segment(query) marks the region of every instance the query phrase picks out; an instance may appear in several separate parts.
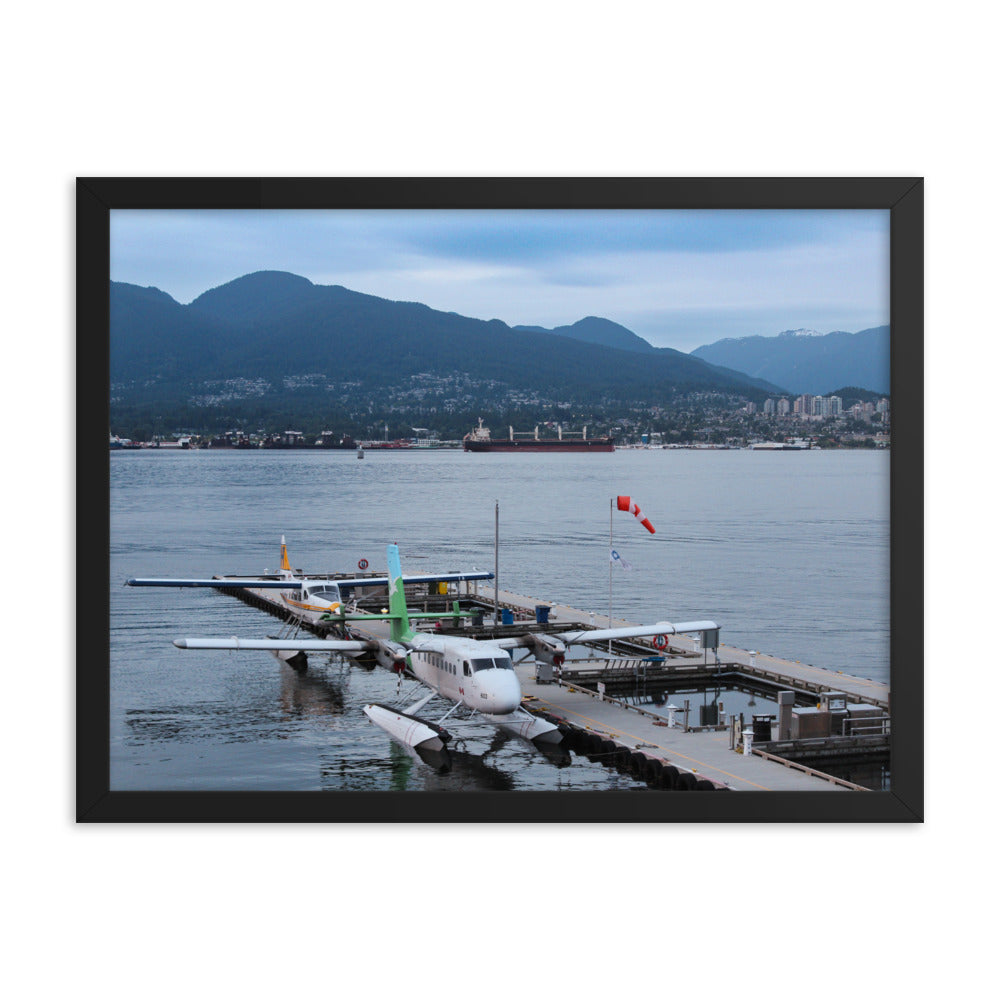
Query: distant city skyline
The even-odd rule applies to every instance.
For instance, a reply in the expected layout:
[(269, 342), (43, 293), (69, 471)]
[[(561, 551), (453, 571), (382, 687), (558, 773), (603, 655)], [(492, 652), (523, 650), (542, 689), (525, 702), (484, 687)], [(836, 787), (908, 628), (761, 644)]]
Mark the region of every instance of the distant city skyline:
[(156, 287), (183, 303), (247, 273), (263, 270), (290, 271), (321, 285), (335, 285), (393, 300), (418, 301), (435, 309), (514, 325), (564, 326), (593, 314), (620, 323), (654, 345), (687, 352), (725, 337), (770, 336), (789, 329), (856, 331), (889, 323), (889, 211), (846, 210), (112, 210), (111, 215), (111, 280)]

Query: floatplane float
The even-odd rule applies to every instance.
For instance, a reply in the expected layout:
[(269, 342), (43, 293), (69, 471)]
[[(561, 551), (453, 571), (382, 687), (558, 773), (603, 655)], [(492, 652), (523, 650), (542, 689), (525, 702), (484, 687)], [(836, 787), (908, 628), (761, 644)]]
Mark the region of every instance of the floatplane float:
[[(420, 696), (399, 708), (376, 703), (362, 706), (369, 720), (405, 746), (421, 751), (442, 752), (453, 735), (441, 725), (447, 720), (452, 727), (490, 725), (538, 744), (558, 743), (562, 738), (558, 726), (523, 709), (522, 692), (509, 651), (516, 648), (530, 649), (536, 658), (559, 666), (564, 661), (567, 647), (577, 643), (706, 631), (719, 627), (711, 620), (674, 624), (663, 621), (654, 624), (542, 634), (530, 632), (488, 640), (418, 631), (413, 624), (414, 619), (459, 616), (458, 608), (445, 614), (412, 612), (406, 606), (404, 583), (491, 578), (491, 573), (438, 574), (415, 577), (402, 575), (398, 545), (387, 545), (388, 577), (316, 582), (330, 591), (321, 598), (307, 580), (289, 577), (281, 581), (264, 581), (268, 587), (293, 586), (311, 603), (310, 613), (320, 607), (319, 600), (329, 603), (317, 620), (339, 626), (346, 638), (277, 638), (259, 639), (190, 637), (175, 639), (173, 644), (183, 650), (265, 650), (286, 656), (298, 653), (323, 652), (349, 655), (372, 654), (379, 665), (418, 682)], [(378, 614), (352, 612), (332, 594), (340, 587), (385, 584), (388, 588), (389, 610)], [(261, 587), (260, 580), (178, 580), (133, 578), (125, 582), (132, 586), (156, 586)], [(436, 722), (419, 717), (416, 713), (438, 696), (454, 704)], [(350, 625), (370, 626), (361, 633)]]

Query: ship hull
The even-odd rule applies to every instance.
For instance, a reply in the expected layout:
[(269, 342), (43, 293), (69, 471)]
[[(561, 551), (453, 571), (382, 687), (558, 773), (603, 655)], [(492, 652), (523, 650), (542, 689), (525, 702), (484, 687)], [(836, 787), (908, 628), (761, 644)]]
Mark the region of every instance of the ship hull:
[(483, 441), (463, 440), (463, 449), (468, 452), (486, 452), (515, 453), (538, 452), (544, 453), (563, 452), (571, 453), (588, 452), (614, 452), (614, 443), (612, 439), (603, 438), (583, 441), (540, 440)]

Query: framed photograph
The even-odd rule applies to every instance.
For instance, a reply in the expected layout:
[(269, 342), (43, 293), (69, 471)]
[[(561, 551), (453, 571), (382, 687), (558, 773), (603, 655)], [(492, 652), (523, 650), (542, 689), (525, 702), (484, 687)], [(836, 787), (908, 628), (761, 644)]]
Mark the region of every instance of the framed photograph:
[(920, 178), (80, 178), (77, 183), (77, 821), (430, 822), (923, 821), (923, 184)]

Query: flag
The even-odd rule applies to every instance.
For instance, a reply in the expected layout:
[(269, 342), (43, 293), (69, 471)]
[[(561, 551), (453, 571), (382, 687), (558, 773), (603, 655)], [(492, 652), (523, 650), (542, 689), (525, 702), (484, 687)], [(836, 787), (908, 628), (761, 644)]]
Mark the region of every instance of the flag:
[(616, 550), (612, 549), (610, 553), (610, 562), (619, 564), (624, 570), (628, 571), (633, 569), (633, 565), (623, 558)]

